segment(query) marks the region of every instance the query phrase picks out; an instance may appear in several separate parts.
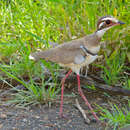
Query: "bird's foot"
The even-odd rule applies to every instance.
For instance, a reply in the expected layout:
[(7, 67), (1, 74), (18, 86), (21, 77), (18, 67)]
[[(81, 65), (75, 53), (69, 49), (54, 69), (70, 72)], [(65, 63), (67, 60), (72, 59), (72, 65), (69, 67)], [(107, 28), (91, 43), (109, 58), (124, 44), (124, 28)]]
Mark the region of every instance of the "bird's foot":
[(91, 123), (98, 123), (100, 125), (105, 127), (107, 124), (106, 122), (99, 120), (97, 120), (93, 118), (91, 121)]

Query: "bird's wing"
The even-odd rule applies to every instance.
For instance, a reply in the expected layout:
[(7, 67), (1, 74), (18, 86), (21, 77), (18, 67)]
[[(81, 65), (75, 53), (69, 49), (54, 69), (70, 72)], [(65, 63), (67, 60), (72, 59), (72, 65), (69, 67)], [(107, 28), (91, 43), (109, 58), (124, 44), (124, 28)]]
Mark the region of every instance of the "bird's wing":
[(80, 40), (74, 40), (70, 42), (66, 43), (63, 44), (56, 47), (57, 48), (52, 48), (45, 51), (42, 51), (31, 54), (31, 58), (32, 56), (35, 60), (44, 59), (48, 61), (50, 61), (63, 64), (68, 64), (72, 63), (77, 64), (82, 64), (80, 63), (84, 62), (85, 58), (85, 54), (80, 47), (82, 44), (83, 46), (83, 40), (79, 39)]

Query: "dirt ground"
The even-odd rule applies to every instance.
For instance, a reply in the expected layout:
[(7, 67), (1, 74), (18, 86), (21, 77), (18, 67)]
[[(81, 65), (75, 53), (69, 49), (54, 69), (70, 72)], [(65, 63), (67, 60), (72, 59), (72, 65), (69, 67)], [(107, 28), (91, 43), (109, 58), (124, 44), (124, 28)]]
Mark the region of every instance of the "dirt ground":
[[(24, 109), (20, 108), (12, 107), (4, 105), (0, 105), (0, 130), (104, 130), (106, 126), (105, 126), (100, 123), (96, 123), (93, 119), (93, 117), (87, 106), (84, 103), (84, 102), (78, 94), (77, 92), (77, 88), (76, 87), (72, 88), (65, 91), (65, 94), (70, 94), (73, 92), (76, 96), (74, 97), (64, 96), (64, 104), (63, 109), (64, 113), (67, 118), (60, 118), (59, 115), (60, 97), (52, 104), (50, 108), (46, 105), (39, 105)], [(115, 96), (107, 97), (104, 93), (87, 89), (83, 89), (84, 92), (87, 98), (92, 105), (94, 109), (99, 110), (96, 106), (95, 104), (97, 104), (101, 106), (110, 107), (108, 103), (108, 101), (113, 101), (118, 104), (119, 102), (120, 104), (120, 96)], [(76, 97), (78, 99), (80, 104), (85, 111), (87, 115), (87, 117), (91, 120), (90, 124), (86, 124), (84, 120), (84, 119), (79, 111), (75, 106), (75, 101)], [(99, 112), (98, 110), (97, 115), (100, 116)], [(108, 128), (108, 125), (107, 130), (112, 128)]]
[(24, 110), (12, 108), (8, 108), (2, 107), (0, 109), (0, 129), (3, 130), (103, 130), (103, 127), (96, 123), (92, 123), (89, 125), (85, 124), (83, 119), (77, 109), (73, 109), (75, 108), (71, 106), (64, 106), (64, 112), (66, 113), (67, 119), (60, 119), (58, 114), (59, 110), (59, 108), (44, 109), (43, 107), (39, 108), (39, 107), (28, 110)]

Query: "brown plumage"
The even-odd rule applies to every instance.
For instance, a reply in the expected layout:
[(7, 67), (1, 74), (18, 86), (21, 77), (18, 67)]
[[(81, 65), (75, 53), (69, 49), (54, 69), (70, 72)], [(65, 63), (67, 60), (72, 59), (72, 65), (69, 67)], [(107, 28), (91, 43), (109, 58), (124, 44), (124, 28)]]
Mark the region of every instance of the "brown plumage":
[(36, 61), (40, 59), (44, 59), (48, 61), (55, 62), (61, 64), (69, 64), (74, 63), (75, 65), (75, 57), (79, 55), (85, 56), (85, 55), (81, 48), (79, 47), (82, 45), (87, 48), (89, 48), (89, 50), (95, 53), (97, 53), (96, 47), (97, 48), (99, 46), (101, 38), (98, 38), (97, 35), (93, 34), (91, 35), (89, 35), (79, 39), (70, 41), (71, 42), (67, 42), (57, 46), (56, 48), (52, 48), (48, 50), (44, 51), (40, 51), (32, 54), (31, 55)]

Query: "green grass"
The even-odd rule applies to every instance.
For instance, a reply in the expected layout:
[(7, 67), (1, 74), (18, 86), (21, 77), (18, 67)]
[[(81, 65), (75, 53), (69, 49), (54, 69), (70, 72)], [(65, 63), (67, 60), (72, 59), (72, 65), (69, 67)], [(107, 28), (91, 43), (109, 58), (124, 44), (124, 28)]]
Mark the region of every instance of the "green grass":
[(120, 80), (122, 76), (121, 77), (121, 73), (124, 73), (122, 72), (126, 70), (123, 68), (125, 63), (126, 54), (123, 52), (122, 53), (118, 50), (120, 49), (116, 50), (108, 57), (107, 56), (105, 53), (105, 65), (96, 65), (103, 69), (103, 71), (102, 76), (105, 82), (110, 85), (116, 85), (118, 82), (118, 84), (122, 81)]
[[(101, 75), (107, 84), (117, 84), (121, 83), (125, 88), (130, 88), (130, 82), (127, 74), (122, 73), (129, 70), (128, 62), (129, 58), (129, 48), (130, 50), (129, 41), (130, 11), (128, 7), (129, 3), (128, 0), (103, 0), (61, 0), (16, 0), (6, 1), (2, 0), (0, 3), (0, 69), (0, 80), (6, 80), (6, 78), (15, 80), (26, 87), (27, 90), (19, 91), (15, 96), (13, 102), (25, 106), (31, 104), (45, 103), (49, 101), (49, 102), (56, 98), (56, 95), (59, 91), (60, 87), (60, 83), (57, 82), (57, 79), (59, 66), (55, 64), (49, 63), (42, 61), (35, 63), (29, 59), (29, 54), (36, 51), (38, 49), (46, 49), (50, 47), (49, 42), (55, 42), (60, 44), (66, 41), (70, 41), (74, 37), (78, 38), (88, 34), (93, 33), (96, 29), (96, 23), (98, 18), (105, 15), (112, 15), (126, 23), (124, 26), (116, 27), (112, 29), (107, 33), (103, 36), (102, 41), (107, 41), (106, 49), (101, 49), (100, 53), (105, 55), (105, 62), (99, 65), (102, 70), (102, 75)], [(44, 70), (45, 67), (47, 67), (51, 74), (51, 79), (45, 79)], [(31, 79), (38, 77), (43, 81), (39, 84)], [(23, 77), (29, 77), (31, 82), (27, 84)]]
[(107, 109), (109, 108), (104, 108), (99, 106), (100, 110), (102, 111), (101, 114), (102, 115), (101, 120), (108, 120), (108, 125), (109, 127), (113, 127), (113, 130), (117, 130), (115, 129), (119, 128), (123, 127), (122, 128), (128, 125), (130, 125), (130, 113), (129, 109), (130, 107), (130, 103), (127, 104), (129, 105), (121, 108), (119, 108), (115, 103), (114, 105), (110, 104), (108, 104), (112, 107), (108, 109), (110, 110)]
[[(40, 77), (41, 77), (41, 79), (40, 83), (34, 81), (31, 76), (29, 76), (30, 78), (30, 82), (26, 82), (22, 79), (17, 78), (17, 77), (12, 74), (8, 72), (4, 69), (1, 67), (0, 66), (0, 70), (2, 70), (9, 78), (14, 79), (21, 84), (27, 89), (25, 90), (20, 90), (16, 88), (6, 81), (6, 85), (7, 83), (11, 88), (12, 86), (12, 89), (17, 91), (18, 92), (13, 95), (13, 100), (8, 101), (8, 103), (13, 103), (17, 104), (17, 106), (21, 107), (25, 107), (29, 105), (31, 106), (32, 105), (40, 104), (49, 102), (55, 99), (60, 89), (58, 89), (56, 88), (57, 84), (57, 75), (59, 74), (52, 73), (52, 76), (46, 80), (45, 81), (45, 77), (43, 73), (37, 73), (37, 76)], [(5, 83), (4, 79), (1, 78), (1, 81), (2, 79)], [(52, 80), (53, 77), (53, 82)]]

